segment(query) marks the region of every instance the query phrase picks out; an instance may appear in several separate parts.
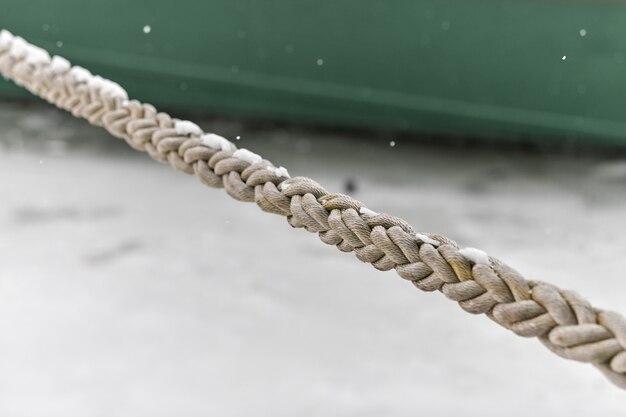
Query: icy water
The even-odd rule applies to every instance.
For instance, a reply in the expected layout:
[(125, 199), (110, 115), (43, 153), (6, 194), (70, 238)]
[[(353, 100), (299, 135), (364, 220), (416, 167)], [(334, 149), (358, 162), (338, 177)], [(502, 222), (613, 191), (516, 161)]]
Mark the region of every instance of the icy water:
[[(154, 162), (102, 131), (43, 104), (0, 104), (0, 417), (181, 416), (496, 416), (626, 416), (626, 393), (612, 386), (591, 366), (557, 358), (536, 340), (517, 337), (484, 317), (469, 315), (439, 293), (423, 293), (391, 272), (382, 273), (320, 242), (316, 236), (290, 227), (285, 220), (229, 198), (223, 191), (206, 188), (193, 178)], [(422, 146), (390, 137), (368, 138), (214, 120), (199, 120), (201, 127), (230, 137), (241, 136), (238, 145), (259, 153), (296, 175), (310, 175), (332, 192), (349, 189), (373, 210), (401, 216), (423, 231), (443, 233), (465, 245), (478, 247), (516, 267), (529, 278), (545, 280), (579, 291), (598, 306), (625, 312), (626, 288), (626, 158), (538, 155)]]

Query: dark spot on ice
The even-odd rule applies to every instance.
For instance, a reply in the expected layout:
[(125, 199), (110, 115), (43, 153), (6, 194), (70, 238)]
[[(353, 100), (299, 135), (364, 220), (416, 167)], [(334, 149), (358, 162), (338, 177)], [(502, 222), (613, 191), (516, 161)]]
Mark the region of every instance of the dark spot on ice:
[(22, 224), (28, 224), (52, 221), (62, 219), (74, 219), (79, 215), (79, 211), (75, 209), (66, 207), (60, 208), (45, 209), (39, 208), (24, 208), (16, 210), (15, 215), (16, 222)]
[(132, 240), (120, 242), (120, 243), (110, 248), (104, 249), (94, 253), (85, 255), (83, 258), (88, 264), (99, 265), (108, 263), (118, 258), (138, 250), (142, 247), (142, 243)]
[(493, 185), (506, 181), (511, 175), (511, 171), (503, 166), (490, 166), (492, 167), (487, 167), (482, 171), (473, 176), (470, 177), (463, 181), (463, 189), (473, 194), (481, 194), (488, 193)]
[(355, 179), (351, 178), (347, 178), (344, 183), (344, 190), (346, 194), (352, 194), (356, 192), (357, 190), (357, 184)]
[(24, 225), (41, 223), (60, 220), (97, 220), (105, 218), (113, 217), (120, 214), (121, 210), (115, 207), (98, 207), (88, 210), (71, 207), (53, 207), (49, 208), (39, 207), (24, 207), (16, 210), (14, 214), (15, 222)]

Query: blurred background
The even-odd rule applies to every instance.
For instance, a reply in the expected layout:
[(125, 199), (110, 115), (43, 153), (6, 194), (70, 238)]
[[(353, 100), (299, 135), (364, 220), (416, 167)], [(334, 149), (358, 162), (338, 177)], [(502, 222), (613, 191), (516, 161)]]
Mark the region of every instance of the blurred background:
[[(507, 414), (511, 416), (624, 416), (625, 396), (590, 366), (558, 359), (536, 341), (519, 338), (482, 317), (470, 316), (439, 294), (424, 294), (391, 273), (381, 273), (317, 241), (316, 236), (289, 227), (281, 217), (268, 215), (156, 163), (106, 133), (41, 102), (9, 82), (0, 81), (0, 416), (293, 416), (407, 416), (422, 413), (435, 416)], [(626, 5), (614, 2), (491, 1), (248, 1), (121, 2), (0, 0), (0, 27), (121, 84), (131, 96), (230, 139), (299, 175), (311, 176), (331, 191), (348, 192), (374, 210), (403, 217), (420, 230), (445, 234), (463, 245), (478, 247), (514, 266), (526, 276), (580, 291), (597, 306), (624, 312), (626, 225)]]

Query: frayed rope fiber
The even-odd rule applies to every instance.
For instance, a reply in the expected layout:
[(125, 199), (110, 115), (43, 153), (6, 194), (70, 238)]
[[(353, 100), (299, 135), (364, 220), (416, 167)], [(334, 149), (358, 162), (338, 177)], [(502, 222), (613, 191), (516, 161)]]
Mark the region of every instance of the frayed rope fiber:
[(497, 323), (521, 336), (536, 337), (553, 352), (562, 357), (593, 364), (618, 386), (626, 390), (626, 320), (623, 315), (595, 308), (578, 294), (541, 281), (530, 281), (502, 262), (475, 248), (461, 248), (453, 241), (441, 235), (417, 232), (404, 220), (385, 214), (376, 213), (347, 195), (329, 193), (317, 183), (306, 177), (290, 178), (288, 172), (246, 149), (238, 149), (233, 143), (218, 135), (203, 132), (195, 123), (175, 119), (149, 105), (128, 98), (125, 90), (119, 85), (71, 64), (61, 57), (52, 57), (45, 51), (6, 31), (0, 31), (0, 71), (3, 76), (56, 106), (107, 130), (114, 136), (123, 139), (132, 147), (185, 173), (194, 175), (203, 183), (211, 187), (222, 188), (236, 200), (256, 203), (261, 210), (286, 217), (289, 225), (318, 234), (321, 241), (345, 252), (354, 252), (357, 258), (383, 271), (394, 269), (400, 276), (424, 291), (440, 291), (471, 314), (484, 314)]

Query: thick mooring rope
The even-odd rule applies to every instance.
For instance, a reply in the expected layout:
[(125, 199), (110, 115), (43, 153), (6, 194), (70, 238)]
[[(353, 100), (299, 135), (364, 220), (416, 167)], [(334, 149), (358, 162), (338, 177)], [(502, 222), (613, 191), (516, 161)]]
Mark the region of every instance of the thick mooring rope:
[(418, 233), (404, 220), (369, 210), (361, 203), (346, 195), (329, 193), (313, 180), (303, 177), (289, 178), (287, 171), (217, 135), (205, 133), (195, 124), (173, 118), (150, 105), (129, 99), (119, 85), (92, 74), (60, 57), (50, 57), (47, 52), (3, 30), (0, 34), (0, 71), (2, 75), (57, 106), (108, 130), (113, 136), (124, 139), (131, 147), (146, 152), (155, 160), (168, 163), (179, 171), (194, 175), (209, 187), (222, 188), (232, 197), (240, 201), (254, 202), (264, 211), (285, 216), (290, 225), (318, 234), (322, 241), (344, 252), (355, 252), (357, 258), (383, 271), (394, 269), (400, 276), (424, 291), (439, 291), (456, 302), (467, 312), (486, 315), (495, 322), (521, 336), (536, 337), (552, 351), (562, 357), (593, 364), (618, 386), (626, 390), (626, 318), (616, 313), (597, 309), (576, 293), (544, 282), (527, 280), (509, 266), (477, 249), (460, 247), (453, 241), (438, 234)]

